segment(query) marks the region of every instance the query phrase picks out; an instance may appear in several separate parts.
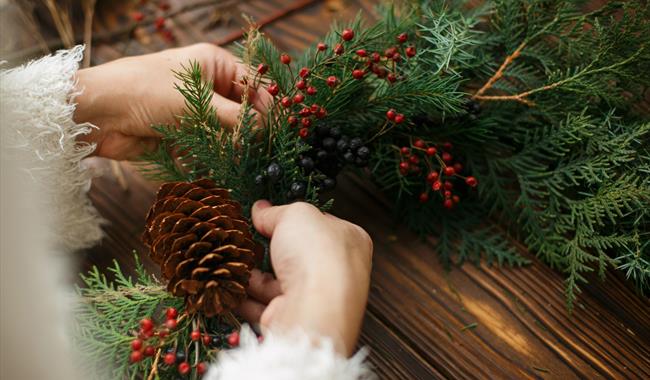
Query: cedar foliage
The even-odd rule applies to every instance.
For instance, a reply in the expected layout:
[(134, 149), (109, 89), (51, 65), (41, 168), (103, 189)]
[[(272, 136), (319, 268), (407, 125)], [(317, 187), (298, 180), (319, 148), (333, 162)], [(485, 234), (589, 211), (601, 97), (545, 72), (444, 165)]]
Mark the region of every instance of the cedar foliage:
[[(246, 82), (253, 86), (275, 83), (281, 88), (268, 112), (261, 138), (255, 134), (250, 105), (245, 104), (236, 134), (223, 131), (209, 103), (211, 88), (195, 64), (179, 74), (179, 90), (186, 98), (187, 114), (180, 120), (181, 128), (158, 126), (165, 144), (148, 159), (157, 165), (157, 174), (167, 180), (192, 180), (206, 175), (234, 192), (234, 197), (247, 207), (257, 198), (267, 198), (277, 204), (290, 202), (287, 192), (292, 182), (303, 181), (309, 185), (304, 200), (327, 207), (329, 197), (317, 186), (323, 173), (303, 171), (297, 161), (309, 148), (287, 121), (290, 111), (278, 105), (282, 96), (294, 96), (298, 68), (309, 67), (315, 78), (338, 77), (340, 83), (332, 90), (321, 80), (311, 80), (318, 92), (307, 99), (326, 108), (328, 117), (315, 123), (339, 127), (351, 136), (361, 137), (372, 152), (369, 169), (357, 172), (369, 177), (394, 199), (395, 214), (417, 233), (437, 235), (440, 257), (446, 265), (482, 258), (518, 266), (528, 262), (516, 253), (513, 241), (522, 242), (547, 264), (565, 273), (567, 304), (571, 309), (587, 273), (595, 271), (602, 277), (609, 266), (623, 271), (642, 293), (650, 291), (650, 181), (650, 119), (637, 107), (650, 83), (650, 53), (646, 22), (650, 17), (646, 1), (611, 1), (596, 10), (588, 10), (582, 1), (492, 0), (473, 8), (464, 1), (413, 1), (405, 1), (398, 9), (383, 7), (379, 21), (367, 26), (359, 18), (347, 26), (356, 32), (353, 40), (345, 43), (345, 52), (337, 57), (330, 49), (342, 40), (338, 24), (323, 40), (329, 47), (325, 54), (311, 47), (288, 69), (279, 59), (281, 52), (254, 29), (240, 50), (250, 65), (268, 64), (268, 72), (261, 77), (252, 70)], [(461, 188), (462, 201), (452, 210), (445, 210), (437, 199), (420, 204), (417, 195), (430, 186), (419, 177), (399, 174), (400, 146), (411, 146), (417, 137), (436, 147), (447, 141), (453, 143), (454, 155), (463, 162), (464, 171), (478, 178), (478, 191)], [(418, 53), (394, 68), (402, 79), (393, 84), (368, 74), (363, 80), (353, 79), (350, 71), (364, 65), (354, 53), (358, 48), (382, 52), (403, 32), (407, 32)], [(279, 181), (256, 186), (253, 177), (273, 161), (283, 168)], [(386, 111), (392, 107), (407, 116), (407, 123), (386, 126)], [(471, 111), (472, 102), (480, 102), (480, 114)]]

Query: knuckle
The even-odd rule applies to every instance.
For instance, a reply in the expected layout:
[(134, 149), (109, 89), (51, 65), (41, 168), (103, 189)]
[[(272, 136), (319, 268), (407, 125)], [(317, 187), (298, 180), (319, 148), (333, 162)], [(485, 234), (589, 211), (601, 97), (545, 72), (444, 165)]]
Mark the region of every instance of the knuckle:
[(304, 202), (296, 202), (287, 206), (287, 211), (288, 211), (293, 214), (301, 214), (312, 213), (318, 209), (314, 206), (308, 203)]

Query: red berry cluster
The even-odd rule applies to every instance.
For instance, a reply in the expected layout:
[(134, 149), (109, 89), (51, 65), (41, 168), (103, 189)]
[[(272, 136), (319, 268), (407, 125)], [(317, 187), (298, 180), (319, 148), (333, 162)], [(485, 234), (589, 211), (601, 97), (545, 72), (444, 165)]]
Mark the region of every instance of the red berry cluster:
[(357, 68), (352, 71), (352, 76), (356, 79), (360, 80), (364, 78), (366, 74), (371, 72), (379, 78), (387, 80), (390, 84), (403, 79), (399, 71), (399, 64), (404, 61), (404, 57), (411, 58), (416, 55), (416, 49), (414, 45), (404, 46), (409, 38), (408, 33), (401, 33), (396, 38), (397, 44), (388, 47), (383, 53), (377, 52), (369, 52), (364, 49), (357, 50), (356, 54), (361, 61), (365, 62), (366, 68)]
[(146, 13), (158, 14), (154, 21), (155, 30), (161, 35), (162, 38), (168, 42), (174, 42), (176, 38), (171, 29), (166, 26), (167, 20), (164, 14), (170, 10), (170, 6), (168, 1), (158, 1), (152, 2), (154, 6), (153, 8), (147, 6), (148, 1), (142, 0), (140, 2), (140, 10), (136, 11), (131, 14), (131, 18), (137, 23), (141, 23), (145, 19)]
[(460, 200), (459, 195), (453, 193), (455, 179), (463, 179), (466, 185), (473, 188), (477, 186), (478, 182), (474, 176), (462, 176), (463, 166), (460, 162), (455, 161), (451, 153), (453, 146), (450, 142), (443, 143), (440, 152), (437, 146), (428, 144), (423, 139), (417, 139), (409, 146), (404, 146), (400, 148), (401, 160), (399, 164), (399, 170), (401, 175), (421, 175), (426, 172), (425, 179), (426, 189), (419, 196), (420, 202), (425, 203), (430, 200), (430, 194), (440, 193), (443, 202), (443, 206), (448, 209), (452, 209)]

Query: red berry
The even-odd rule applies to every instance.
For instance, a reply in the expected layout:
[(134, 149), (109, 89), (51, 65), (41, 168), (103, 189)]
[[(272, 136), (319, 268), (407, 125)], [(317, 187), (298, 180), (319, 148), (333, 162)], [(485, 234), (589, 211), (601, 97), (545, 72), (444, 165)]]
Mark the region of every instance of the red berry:
[(376, 52), (373, 52), (371, 55), (371, 60), (376, 63), (380, 62), (381, 58), (380, 54)]
[(305, 80), (298, 80), (300, 81), (296, 82), (296, 88), (300, 90), (304, 90), (307, 86), (307, 84)]
[(396, 54), (397, 50), (395, 47), (391, 47), (387, 49), (386, 49), (384, 53), (385, 56), (390, 59), (391, 58)]
[(158, 332), (158, 334), (159, 338), (163, 339), (167, 337), (169, 335), (169, 331), (165, 329), (164, 329)]
[(320, 41), (317, 45), (317, 50), (320, 51), (325, 51), (327, 49), (327, 45), (325, 43), (321, 42)]
[(434, 181), (432, 185), (432, 190), (434, 191), (438, 191), (442, 187), (442, 183), (439, 181)]
[(447, 198), (451, 198), (452, 194), (451, 191), (447, 190), (445, 190), (444, 193), (444, 197)]
[(444, 169), (444, 174), (448, 176), (452, 176), (456, 173), (455, 172), (454, 168), (450, 166), (446, 166)]
[(405, 120), (405, 116), (402, 114), (397, 114), (394, 119), (394, 120), (396, 124), (400, 124)]
[(448, 209), (454, 208), (453, 207), (453, 203), (452, 199), (445, 199), (443, 203), (443, 206)]
[(302, 67), (299, 72), (299, 76), (302, 78), (306, 78), (309, 74), (310, 72), (309, 68), (305, 67)]
[(142, 347), (143, 344), (142, 340), (138, 339), (134, 339), (131, 343), (131, 349), (134, 351), (139, 351)]
[(354, 37), (354, 31), (351, 29), (347, 28), (342, 31), (341, 36), (344, 41), (349, 41), (353, 39)]
[(407, 41), (408, 39), (408, 34), (406, 33), (402, 33), (397, 36), (397, 40), (399, 43), (403, 43)]
[(436, 181), (439, 178), (439, 174), (436, 172), (430, 172), (427, 176), (427, 182), (432, 183)]
[(173, 365), (174, 364), (176, 360), (176, 356), (175, 354), (170, 352), (170, 353), (165, 354), (164, 359), (163, 359), (165, 364), (169, 365)]
[(130, 361), (131, 363), (135, 363), (140, 362), (143, 358), (143, 353), (139, 351), (132, 351), (130, 355)]
[(141, 328), (144, 332), (153, 330), (154, 326), (153, 321), (149, 318), (145, 318), (140, 321), (140, 326)]
[(155, 350), (153, 346), (147, 346), (144, 350), (144, 355), (148, 357), (151, 357), (155, 355)]
[(211, 338), (208, 334), (204, 334), (202, 338), (203, 342), (203, 344), (207, 346), (211, 344), (212, 339)]
[(303, 117), (307, 117), (311, 115), (311, 109), (307, 107), (303, 107), (299, 112), (299, 115)]
[(175, 37), (172, 31), (168, 29), (166, 29), (162, 31), (162, 33), (163, 37), (166, 41), (171, 42), (175, 41)]
[(444, 142), (443, 145), (443, 149), (448, 151), (451, 150), (452, 150), (453, 146), (450, 142)]
[(177, 318), (178, 314), (178, 312), (176, 308), (170, 307), (166, 309), (166, 319), (170, 319)]
[(144, 15), (142, 12), (134, 12), (132, 15), (133, 20), (137, 22), (139, 22), (143, 20), (145, 16)]
[(429, 156), (433, 156), (437, 153), (437, 149), (434, 147), (429, 147), (428, 149), (427, 147), (426, 154)]
[(396, 76), (392, 73), (390, 73), (387, 75), (387, 79), (389, 83), (393, 83), (397, 80)]
[(444, 162), (448, 163), (449, 162), (453, 159), (452, 155), (447, 152), (443, 152), (442, 154), (442, 158)]
[(400, 54), (399, 53), (395, 53), (394, 55), (393, 53), (392, 60), (395, 62), (400, 62), (401, 60), (402, 59)]
[(381, 67), (380, 67), (376, 69), (375, 73), (379, 78), (383, 78), (387, 77), (388, 72), (385, 68)]
[(264, 75), (268, 70), (268, 65), (264, 64), (265, 63), (260, 63), (258, 66), (257, 71), (260, 75)]
[(286, 96), (282, 98), (281, 101), (282, 106), (286, 108), (290, 107), (292, 104), (292, 102), (290, 98)]
[(171, 8), (170, 7), (169, 3), (165, 1), (158, 4), (159, 9), (161, 9), (163, 11), (167, 11)]
[(329, 76), (326, 80), (327, 85), (332, 88), (336, 86), (338, 84), (338, 80), (336, 76)]
[(306, 128), (310, 127), (312, 124), (312, 120), (310, 118), (306, 117), (303, 117), (301, 121), (302, 125)]
[(165, 322), (165, 326), (171, 330), (175, 329), (177, 326), (177, 320), (175, 319), (169, 319)]
[(472, 187), (476, 187), (478, 183), (478, 182), (475, 177), (471, 176), (468, 176), (465, 181), (468, 186)]
[(288, 124), (291, 126), (295, 126), (297, 124), (298, 120), (295, 116), (289, 116), (287, 119)]
[(227, 340), (228, 344), (232, 347), (240, 345), (239, 344), (240, 337), (238, 332), (236, 331), (235, 331), (228, 335)]
[(364, 70), (356, 69), (357, 70), (353, 70), (352, 75), (354, 78), (358, 80), (363, 79), (363, 78), (365, 74)]
[(419, 195), (419, 201), (422, 203), (426, 203), (429, 199), (429, 194), (425, 192), (424, 192)]
[(318, 112), (320, 108), (321, 107), (317, 104), (313, 104), (310, 106), (310, 110), (312, 114), (314, 114)]
[(267, 90), (272, 96), (276, 96), (279, 92), (279, 87), (277, 84), (273, 83), (268, 86)]
[(409, 47), (405, 49), (405, 54), (406, 52), (407, 57), (414, 57), (416, 54), (416, 48), (412, 46)]
[(335, 44), (334, 52), (336, 55), (340, 55), (344, 53), (344, 48), (341, 44), (337, 44), (336, 46)]
[(460, 199), (458, 195), (454, 195), (453, 194), (452, 199), (454, 203), (459, 203)]
[(414, 146), (418, 148), (423, 149), (426, 145), (426, 144), (422, 139), (418, 139), (414, 142)]
[(197, 341), (201, 338), (201, 334), (200, 331), (196, 330), (195, 330), (191, 332), (190, 337), (192, 341)]
[(298, 93), (294, 96), (293, 101), (296, 104), (302, 103), (304, 100), (305, 96), (303, 94), (299, 93)]
[(191, 367), (189, 363), (187, 362), (183, 362), (178, 365), (178, 371), (181, 375), (185, 375), (189, 373), (191, 369)]
[(290, 64), (291, 60), (291, 57), (287, 54), (281, 54), (280, 59), (280, 60), (282, 63), (287, 65)]
[(315, 95), (317, 93), (317, 89), (315, 87), (311, 86), (309, 86), (306, 91), (308, 95)]
[(402, 147), (400, 150), (401, 154), (404, 155), (408, 155), (410, 153), (410, 149), (407, 147)]
[(165, 24), (166, 21), (164, 17), (157, 17), (155, 21), (155, 26), (157, 30), (161, 30), (164, 28)]
[(399, 169), (404, 171), (408, 171), (410, 167), (409, 163), (405, 161), (401, 161), (399, 165)]
[(199, 375), (203, 375), (206, 372), (207, 368), (206, 364), (203, 362), (199, 363), (198, 363), (196, 367), (197, 372)]
[(453, 166), (453, 167), (455, 171), (455, 173), (459, 173), (461, 172), (463, 168), (462, 164), (458, 163), (455, 163)]
[(444, 184), (444, 188), (445, 190), (449, 190), (449, 191), (453, 189), (453, 184), (449, 181), (445, 181)]
[(317, 113), (316, 112), (316, 117), (320, 119), (321, 119), (327, 116), (327, 112), (325, 108), (324, 107), (320, 107)]
[(356, 51), (356, 54), (360, 57), (367, 57), (367, 53), (365, 49), (360, 49)]
[(389, 109), (386, 113), (386, 115), (387, 119), (392, 120), (394, 120), (397, 114), (395, 110), (393, 109)]
[(419, 164), (419, 160), (418, 156), (414, 155), (411, 155), (409, 158), (409, 162), (415, 165)]
[(147, 339), (153, 337), (155, 333), (153, 329), (151, 330), (143, 331), (142, 334), (145, 339)]
[(309, 131), (308, 128), (301, 128), (299, 131), (299, 136), (304, 139), (305, 137), (306, 139), (309, 135)]

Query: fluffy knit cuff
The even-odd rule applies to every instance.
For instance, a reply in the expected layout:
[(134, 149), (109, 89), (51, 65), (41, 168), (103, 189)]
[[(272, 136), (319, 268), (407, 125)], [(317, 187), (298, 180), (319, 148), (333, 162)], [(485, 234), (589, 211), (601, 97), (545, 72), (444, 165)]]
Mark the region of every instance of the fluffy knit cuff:
[(52, 219), (53, 235), (59, 249), (70, 251), (91, 246), (101, 238), (101, 219), (86, 195), (92, 175), (80, 162), (95, 149), (94, 145), (78, 143), (77, 135), (88, 134), (93, 126), (89, 124), (77, 124), (73, 121), (75, 89), (75, 74), (83, 54), (83, 46), (78, 46), (0, 73), (2, 128), (9, 128), (2, 135), (9, 140), (2, 143), (6, 146), (34, 152), (34, 161), (25, 164), (38, 187), (40, 196), (47, 201), (48, 210), (44, 210)]
[(354, 356), (348, 359), (337, 354), (331, 341), (323, 338), (316, 346), (306, 334), (297, 332), (287, 335), (277, 335), (271, 334), (265, 335), (263, 342), (259, 343), (255, 335), (248, 326), (243, 326), (240, 336), (240, 346), (235, 349), (224, 351), (220, 354), (216, 364), (212, 365), (205, 379), (210, 380), (255, 380), (259, 379), (270, 380), (368, 380), (376, 379), (364, 361), (367, 354), (364, 348)]

